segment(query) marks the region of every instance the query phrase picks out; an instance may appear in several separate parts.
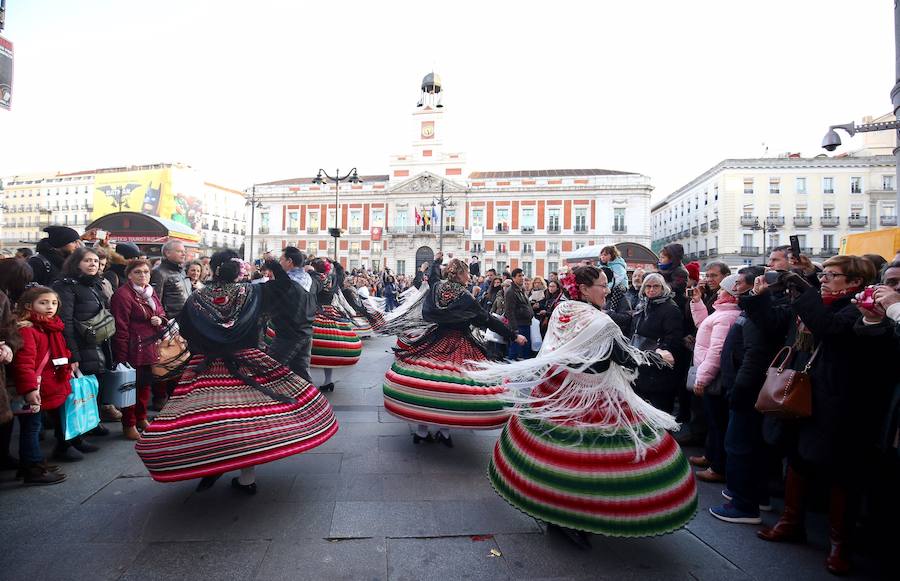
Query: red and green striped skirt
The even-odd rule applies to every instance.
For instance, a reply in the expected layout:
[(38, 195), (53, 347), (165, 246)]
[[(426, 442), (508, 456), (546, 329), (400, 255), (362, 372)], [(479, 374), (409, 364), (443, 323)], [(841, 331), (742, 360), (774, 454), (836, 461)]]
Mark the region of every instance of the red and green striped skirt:
[(495, 429), (503, 426), (509, 418), (510, 408), (497, 397), (505, 391), (501, 385), (488, 385), (471, 380), (463, 374), (467, 360), (487, 360), (486, 355), (469, 335), (459, 330), (434, 328), (428, 331), (412, 345), (397, 350), (395, 362), (385, 376), (383, 387), (385, 409), (393, 415), (409, 422), (450, 428)]
[(330, 305), (321, 306), (313, 322), (313, 334), (310, 367), (321, 368), (334, 368), (355, 365), (359, 360), (362, 349), (362, 343), (358, 335), (354, 332), (352, 323), (338, 312), (336, 308)]
[(372, 337), (374, 334), (373, 327), (365, 317), (357, 316), (352, 318), (352, 328), (359, 338), (365, 338)]
[[(329, 402), (315, 387), (257, 349), (246, 349), (235, 354), (242, 371), (252, 376), (261, 387), (294, 399), (295, 403), (282, 403), (255, 389), (230, 373), (221, 359), (215, 360), (199, 375), (189, 367), (163, 409), (146, 429), (135, 447), (154, 480), (168, 482), (199, 478), (273, 461), (314, 448), (325, 442), (337, 432), (338, 425)], [(202, 361), (203, 356), (196, 356), (191, 362), (195, 365)]]
[[(612, 435), (582, 427), (576, 429), (543, 420), (523, 419), (515, 414), (508, 423), (495, 447), (489, 469), (489, 477), (495, 490), (513, 506), (535, 518), (561, 526), (609, 536), (626, 537), (644, 537), (665, 534), (681, 528), (693, 518), (698, 506), (696, 483), (687, 461), (677, 444), (668, 432), (634, 424), (649, 449), (643, 459), (636, 458), (634, 441), (623, 431)], [(534, 389), (541, 391), (543, 384)], [(625, 413), (632, 416), (626, 406)]]

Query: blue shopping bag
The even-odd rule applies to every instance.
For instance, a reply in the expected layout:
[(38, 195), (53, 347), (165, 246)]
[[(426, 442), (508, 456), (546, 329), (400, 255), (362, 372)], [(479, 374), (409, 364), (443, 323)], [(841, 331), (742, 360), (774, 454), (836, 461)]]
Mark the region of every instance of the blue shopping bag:
[(76, 376), (70, 379), (71, 391), (64, 404), (65, 426), (65, 440), (70, 440), (98, 426), (100, 422), (97, 398), (99, 387), (97, 379), (94, 375), (85, 376), (76, 370)]
[(128, 365), (119, 363), (115, 369), (108, 370), (99, 377), (100, 391), (100, 403), (106, 405), (113, 405), (118, 408), (133, 406), (136, 402), (136, 370)]

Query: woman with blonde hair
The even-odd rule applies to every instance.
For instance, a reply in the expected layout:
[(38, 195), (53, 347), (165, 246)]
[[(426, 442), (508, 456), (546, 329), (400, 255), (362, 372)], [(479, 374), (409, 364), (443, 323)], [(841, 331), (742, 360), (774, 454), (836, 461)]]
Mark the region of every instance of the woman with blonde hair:
[(485, 346), (472, 335), (472, 327), (488, 328), (510, 341), (526, 344), (525, 337), (515, 334), (499, 319), (489, 314), (466, 289), (470, 276), (468, 265), (458, 259), (452, 259), (446, 269), (446, 279), (442, 281), (440, 269), (442, 253), (438, 251), (428, 276), (430, 286), (422, 311), (422, 318), (431, 325), (419, 338), (396, 350), (396, 360), (386, 374), (383, 388), (385, 408), (389, 413), (410, 423), (414, 443), (438, 441), (449, 447), (454, 446), (449, 432), (450, 428), (495, 429), (504, 426), (509, 416), (508, 406), (497, 397), (505, 390), (501, 385), (473, 381), (464, 375), (465, 370), (471, 368), (471, 361), (487, 361), (489, 357)]

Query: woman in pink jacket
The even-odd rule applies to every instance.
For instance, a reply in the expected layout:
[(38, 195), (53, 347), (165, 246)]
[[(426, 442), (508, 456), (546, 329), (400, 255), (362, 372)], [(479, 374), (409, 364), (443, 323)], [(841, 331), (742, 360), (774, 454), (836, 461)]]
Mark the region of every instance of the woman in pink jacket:
[(730, 329), (740, 314), (735, 286), (739, 276), (735, 274), (722, 279), (717, 299), (713, 305), (714, 311), (710, 315), (702, 299), (702, 293), (699, 284), (695, 289), (690, 305), (693, 319), (697, 329), (692, 370), (687, 381), (695, 394), (702, 397), (708, 427), (705, 456), (691, 458), (691, 464), (708, 467), (696, 473), (698, 480), (710, 482), (724, 482), (726, 461), (724, 443), (728, 414), (728, 405), (725, 397), (721, 392), (719, 377), (722, 349)]

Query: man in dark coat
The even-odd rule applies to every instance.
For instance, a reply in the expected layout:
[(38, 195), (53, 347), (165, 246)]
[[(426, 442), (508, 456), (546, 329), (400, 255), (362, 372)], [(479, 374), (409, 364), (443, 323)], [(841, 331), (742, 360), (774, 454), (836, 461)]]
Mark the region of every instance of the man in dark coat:
[(82, 245), (79, 234), (73, 229), (65, 226), (53, 225), (42, 229), (49, 235), (36, 243), (37, 254), (30, 257), (27, 261), (34, 273), (34, 282), (44, 286), (50, 286), (61, 278), (61, 271), (64, 260), (77, 248)]
[(289, 246), (284, 249), (279, 263), (291, 279), (271, 317), (270, 323), (276, 335), (269, 352), (271, 357), (287, 366), (293, 371), (311, 383), (309, 368), (313, 332), (312, 325), (318, 305), (317, 295), (321, 289), (320, 278), (309, 274), (305, 256), (297, 247)]
[(183, 243), (179, 241), (168, 241), (162, 248), (163, 257), (160, 263), (151, 273), (151, 284), (162, 302), (167, 318), (172, 319), (176, 318), (181, 311), (192, 290), (190, 281), (186, 276), (183, 266), (186, 260), (186, 255)]
[(480, 263), (479, 259), (477, 255), (472, 255), (472, 256), (469, 262), (469, 271), (471, 276), (476, 277), (480, 276)]
[(531, 323), (534, 313), (530, 303), (524, 291), (524, 272), (521, 268), (517, 268), (512, 271), (511, 276), (513, 283), (506, 292), (504, 298), (504, 317), (508, 322), (508, 327), (514, 332), (525, 337), (529, 340), (524, 346), (510, 341), (508, 355), (510, 359), (527, 359), (533, 356), (531, 349), (530, 338)]

